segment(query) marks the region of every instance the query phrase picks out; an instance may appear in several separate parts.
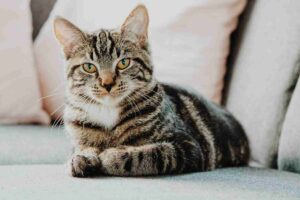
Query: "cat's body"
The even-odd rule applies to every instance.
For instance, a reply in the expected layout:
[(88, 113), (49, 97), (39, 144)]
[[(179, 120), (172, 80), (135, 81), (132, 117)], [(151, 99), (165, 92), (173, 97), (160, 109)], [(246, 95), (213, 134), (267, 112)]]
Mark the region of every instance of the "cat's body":
[(70, 163), (71, 171), (73, 176), (92, 176), (102, 174), (126, 176), (168, 174), (197, 171), (206, 171), (221, 167), (245, 165), (248, 161), (249, 153), (247, 138), (242, 128), (229, 112), (197, 95), (179, 87), (158, 83), (153, 76), (153, 68), (147, 42), (147, 33), (148, 17), (145, 7), (139, 5), (127, 19), (121, 30), (101, 30), (91, 34), (84, 33), (64, 19), (57, 19), (55, 25), (56, 36), (64, 48), (65, 55), (68, 61), (67, 76), (68, 84), (65, 117), (65, 125), (75, 142), (75, 151)]

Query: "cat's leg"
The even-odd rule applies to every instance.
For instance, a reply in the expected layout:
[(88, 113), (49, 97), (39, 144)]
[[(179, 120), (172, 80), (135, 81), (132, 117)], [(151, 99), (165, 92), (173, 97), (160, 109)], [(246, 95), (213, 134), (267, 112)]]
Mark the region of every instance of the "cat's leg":
[(72, 176), (77, 177), (81, 177), (94, 176), (99, 174), (100, 172), (100, 165), (99, 154), (100, 152), (98, 148), (80, 146), (76, 148), (70, 160), (68, 161), (67, 166), (68, 173)]
[(108, 149), (104, 151), (100, 154), (101, 166), (102, 173), (104, 174), (120, 176), (128, 176), (151, 175), (178, 173), (192, 171), (201, 170), (201, 157), (199, 154), (199, 149), (197, 145), (193, 143), (187, 142), (182, 142), (182, 144), (176, 144), (165, 142), (161, 143), (157, 143), (151, 144), (135, 147), (113, 148)]
[(180, 140), (169, 142), (161, 142), (138, 146), (123, 146), (114, 148), (110, 148), (105, 150), (99, 154), (92, 155), (90, 154), (75, 154), (72, 158), (72, 175), (78, 177), (83, 177), (94, 176), (103, 174), (121, 176), (130, 176), (151, 175), (168, 174), (203, 170), (203, 155), (199, 146), (196, 142), (190, 140), (186, 140)]

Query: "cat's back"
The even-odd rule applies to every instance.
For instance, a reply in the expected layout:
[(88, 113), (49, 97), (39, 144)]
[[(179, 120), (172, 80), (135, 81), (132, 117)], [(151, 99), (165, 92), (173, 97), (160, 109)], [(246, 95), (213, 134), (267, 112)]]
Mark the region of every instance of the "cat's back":
[[(189, 131), (194, 132), (204, 135), (204, 138), (200, 136), (200, 140), (204, 139), (213, 144), (210, 145), (215, 146), (215, 154), (217, 160), (218, 158), (219, 167), (223, 166), (240, 165), (247, 164), (249, 157), (249, 149), (246, 135), (241, 125), (231, 113), (225, 109), (211, 101), (210, 101), (196, 92), (190, 89), (171, 84), (160, 83), (167, 97), (172, 104), (174, 104), (176, 114), (183, 120)], [(222, 152), (222, 156), (218, 156), (219, 152)], [(238, 163), (232, 163), (233, 160)], [(237, 157), (241, 157), (238, 160)]]
[(179, 86), (174, 84), (160, 83), (165, 93), (165, 94), (169, 99), (169, 100), (175, 104), (177, 104), (177, 108), (179, 109), (178, 105), (183, 106), (181, 109), (188, 108), (196, 112), (196, 111), (201, 113), (198, 113), (204, 117), (209, 117), (213, 116), (216, 118), (232, 117), (230, 113), (220, 106), (209, 100), (204, 97), (191, 88)]
[(185, 119), (201, 120), (205, 126), (206, 126), (210, 129), (215, 130), (216, 126), (221, 126), (224, 124), (233, 125), (233, 122), (238, 123), (232, 115), (226, 110), (220, 106), (209, 100), (204, 97), (192, 89), (187, 87), (186, 88), (172, 84), (160, 83), (164, 91), (166, 96), (169, 100), (176, 108), (176, 112), (180, 117), (186, 121), (188, 121)]

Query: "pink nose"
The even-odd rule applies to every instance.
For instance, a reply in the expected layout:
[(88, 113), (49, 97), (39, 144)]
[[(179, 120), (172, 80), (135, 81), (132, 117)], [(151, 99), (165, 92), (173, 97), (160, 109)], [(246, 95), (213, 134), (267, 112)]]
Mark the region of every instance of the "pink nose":
[(102, 72), (100, 76), (100, 82), (101, 86), (105, 88), (108, 92), (110, 92), (112, 88), (115, 84), (115, 80), (116, 78), (115, 74), (109, 71), (105, 71), (107, 72)]

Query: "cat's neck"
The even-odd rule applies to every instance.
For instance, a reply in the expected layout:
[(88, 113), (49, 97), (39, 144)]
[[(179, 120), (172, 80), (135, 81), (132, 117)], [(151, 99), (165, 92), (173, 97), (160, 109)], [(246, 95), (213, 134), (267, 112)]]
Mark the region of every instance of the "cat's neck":
[(106, 129), (110, 129), (115, 126), (115, 125), (119, 119), (120, 110), (121, 110), (120, 106), (118, 104), (114, 104), (95, 102), (79, 102), (74, 99), (68, 99), (66, 105), (64, 113), (64, 119), (67, 121), (79, 121), (84, 124), (85, 123), (90, 123), (96, 126), (100, 126), (106, 128)]
[(85, 104), (87, 105), (83, 105), (83, 110), (85, 110), (86, 114), (86, 121), (90, 122), (90, 123), (99, 125), (109, 129), (113, 128), (115, 126), (119, 119), (120, 111), (121, 110), (119, 106), (115, 105), (103, 104)]

